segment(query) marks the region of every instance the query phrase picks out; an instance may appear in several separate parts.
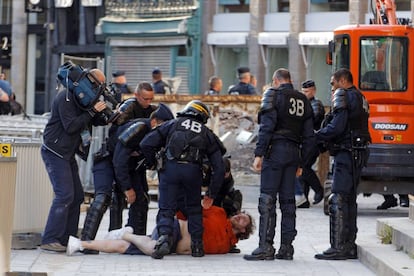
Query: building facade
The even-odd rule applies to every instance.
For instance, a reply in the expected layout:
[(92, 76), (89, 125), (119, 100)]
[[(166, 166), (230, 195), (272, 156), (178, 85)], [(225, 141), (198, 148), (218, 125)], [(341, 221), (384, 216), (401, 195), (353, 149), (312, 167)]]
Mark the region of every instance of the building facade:
[[(5, 72), (18, 98), (28, 113), (46, 113), (56, 92), (55, 75), (60, 64), (66, 59), (72, 59), (86, 67), (103, 67), (109, 82), (111, 73), (116, 70), (125, 70), (129, 85), (135, 86), (138, 81), (151, 81), (151, 72), (154, 67), (160, 68), (168, 81), (177, 87), (175, 92), (182, 94), (200, 94), (208, 89), (208, 78), (216, 74), (223, 79), (223, 94), (227, 92), (227, 87), (236, 82), (236, 67), (248, 66), (257, 79), (257, 90), (261, 92), (263, 86), (269, 83), (275, 68), (286, 67), (291, 71), (294, 84), (297, 88), (303, 80), (310, 78), (315, 80), (318, 90), (317, 96), (328, 106), (330, 97), (329, 84), (331, 69), (325, 62), (328, 42), (332, 37), (332, 30), (341, 25), (369, 22), (371, 15), (370, 1), (348, 0), (39, 0), (1, 0), (0, 5), (1, 71)], [(412, 18), (414, 0), (396, 0), (398, 17)]]

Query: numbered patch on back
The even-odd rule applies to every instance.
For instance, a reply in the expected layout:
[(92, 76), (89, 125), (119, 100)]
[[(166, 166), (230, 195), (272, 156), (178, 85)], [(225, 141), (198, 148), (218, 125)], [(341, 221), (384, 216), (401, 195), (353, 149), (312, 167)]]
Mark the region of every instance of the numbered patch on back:
[(203, 124), (197, 121), (191, 120), (192, 119), (187, 119), (183, 121), (182, 121), (180, 125), (182, 127), (187, 130), (189, 130), (195, 133), (201, 133)]
[(289, 99), (290, 106), (288, 110), (288, 111), (290, 115), (300, 117), (304, 116), (305, 110), (305, 105), (304, 100), (292, 97), (290, 98)]

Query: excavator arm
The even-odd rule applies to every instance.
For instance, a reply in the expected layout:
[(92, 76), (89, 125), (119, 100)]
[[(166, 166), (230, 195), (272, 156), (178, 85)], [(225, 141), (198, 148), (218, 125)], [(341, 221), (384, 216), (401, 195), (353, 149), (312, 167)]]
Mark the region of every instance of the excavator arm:
[(396, 6), (394, 0), (375, 0), (376, 3), (374, 12), (375, 24), (388, 25), (397, 25), (399, 24), (397, 19), (396, 12)]

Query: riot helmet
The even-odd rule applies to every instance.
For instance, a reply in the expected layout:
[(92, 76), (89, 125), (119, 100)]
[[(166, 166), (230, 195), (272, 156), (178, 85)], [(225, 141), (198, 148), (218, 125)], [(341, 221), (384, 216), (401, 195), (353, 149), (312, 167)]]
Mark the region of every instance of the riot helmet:
[(199, 120), (205, 125), (210, 117), (210, 113), (209, 109), (202, 101), (198, 100), (192, 100), (179, 112), (177, 113), (177, 117), (188, 116), (193, 117)]

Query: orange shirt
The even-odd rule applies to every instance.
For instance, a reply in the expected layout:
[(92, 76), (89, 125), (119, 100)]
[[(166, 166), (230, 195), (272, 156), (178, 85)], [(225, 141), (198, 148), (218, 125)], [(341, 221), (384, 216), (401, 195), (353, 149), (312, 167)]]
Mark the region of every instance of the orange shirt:
[(206, 254), (224, 254), (229, 252), (232, 246), (234, 246), (238, 241), (232, 229), (232, 225), (230, 221), (227, 217), (224, 209), (216, 206), (212, 206), (208, 209), (203, 209), (203, 223), (204, 231), (203, 236), (204, 250)]

